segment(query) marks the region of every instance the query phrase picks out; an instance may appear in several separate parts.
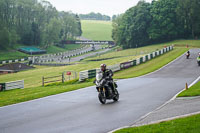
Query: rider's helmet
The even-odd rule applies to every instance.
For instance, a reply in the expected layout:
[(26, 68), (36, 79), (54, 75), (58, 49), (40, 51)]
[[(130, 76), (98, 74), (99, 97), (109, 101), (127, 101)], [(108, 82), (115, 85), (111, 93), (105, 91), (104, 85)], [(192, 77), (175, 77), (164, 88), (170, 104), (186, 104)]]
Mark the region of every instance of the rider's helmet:
[(103, 71), (103, 73), (106, 69), (106, 64), (101, 64), (100, 67), (101, 71)]

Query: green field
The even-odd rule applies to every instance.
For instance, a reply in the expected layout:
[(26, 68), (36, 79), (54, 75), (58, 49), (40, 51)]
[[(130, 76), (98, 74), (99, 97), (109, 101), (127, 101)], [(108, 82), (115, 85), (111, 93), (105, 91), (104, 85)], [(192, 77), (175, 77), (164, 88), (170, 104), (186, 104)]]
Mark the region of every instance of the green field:
[(82, 36), (88, 39), (95, 40), (108, 40), (112, 41), (112, 36), (111, 38), (112, 32), (112, 22), (110, 21), (104, 21), (88, 20), (81, 20), (81, 24), (83, 33)]

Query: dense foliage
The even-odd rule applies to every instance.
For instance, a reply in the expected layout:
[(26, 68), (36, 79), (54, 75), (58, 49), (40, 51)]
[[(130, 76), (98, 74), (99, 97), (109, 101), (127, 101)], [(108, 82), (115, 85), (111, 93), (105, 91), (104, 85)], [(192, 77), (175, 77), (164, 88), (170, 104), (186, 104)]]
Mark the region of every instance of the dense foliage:
[(115, 42), (119, 45), (121, 45), (125, 48), (131, 48), (138, 47), (146, 45), (153, 43), (163, 42), (181, 38), (188, 39), (188, 38), (197, 39), (200, 37), (200, 0), (153, 0), (152, 3), (148, 3), (143, 0), (140, 0), (137, 5), (129, 9), (123, 14), (113, 19), (113, 26), (112, 37)]
[(101, 13), (96, 13), (92, 12), (88, 14), (79, 14), (80, 19), (85, 20), (101, 20), (110, 21), (111, 19), (109, 16), (100, 14)]
[(80, 21), (79, 16), (69, 12), (58, 12), (55, 7), (52, 6), (48, 1), (36, 0), (0, 0), (0, 49), (4, 49), (6, 47), (11, 47), (17, 43), (28, 45), (33, 45), (46, 47), (53, 44), (57, 43), (61, 40), (72, 38), (76, 36), (80, 36), (82, 34)]

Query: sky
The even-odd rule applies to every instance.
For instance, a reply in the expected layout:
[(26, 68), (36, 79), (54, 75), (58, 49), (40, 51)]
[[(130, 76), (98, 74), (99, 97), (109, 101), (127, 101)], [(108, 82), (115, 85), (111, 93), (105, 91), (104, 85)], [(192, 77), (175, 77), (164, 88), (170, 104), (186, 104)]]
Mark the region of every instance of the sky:
[[(45, 0), (48, 1), (59, 11), (70, 11), (74, 13), (81, 14), (87, 14), (91, 12), (100, 13), (104, 15), (109, 15), (111, 18), (112, 16), (113, 15), (117, 15), (123, 13), (128, 9), (131, 7), (135, 6), (138, 2), (140, 0)], [(146, 0), (146, 2), (150, 2), (153, 0)]]

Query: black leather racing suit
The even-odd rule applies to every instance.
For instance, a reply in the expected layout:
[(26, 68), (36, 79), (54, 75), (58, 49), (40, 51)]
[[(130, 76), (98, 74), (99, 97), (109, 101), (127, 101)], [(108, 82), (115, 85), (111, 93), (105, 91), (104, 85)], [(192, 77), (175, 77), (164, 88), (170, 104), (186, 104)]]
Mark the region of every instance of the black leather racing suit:
[(107, 82), (109, 82), (109, 86), (110, 85), (113, 92), (115, 93), (114, 82), (112, 77), (113, 75), (113, 73), (111, 69), (106, 69), (106, 70), (101, 72), (103, 72), (103, 78), (106, 79)]

